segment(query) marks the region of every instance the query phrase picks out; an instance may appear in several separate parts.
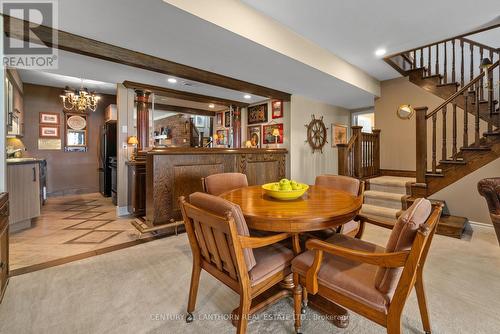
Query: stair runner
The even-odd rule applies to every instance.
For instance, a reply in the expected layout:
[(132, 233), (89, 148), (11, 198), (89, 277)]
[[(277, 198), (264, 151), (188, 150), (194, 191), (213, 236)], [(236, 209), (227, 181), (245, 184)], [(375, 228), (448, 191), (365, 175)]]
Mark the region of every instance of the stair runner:
[[(369, 218), (388, 223), (393, 225), (399, 216), (404, 210), (404, 206), (409, 206), (413, 203), (413, 199), (409, 196), (410, 192), (410, 184), (415, 182), (415, 178), (388, 176), (382, 176), (366, 180), (367, 184), (367, 189), (364, 194), (364, 203), (360, 213)], [(439, 234), (456, 238), (461, 238), (468, 223), (468, 218), (450, 215), (445, 202), (437, 200), (430, 200), (433, 202), (439, 202), (444, 204), (443, 211), (436, 233)]]
[(394, 223), (403, 210), (403, 204), (407, 195), (407, 184), (414, 182), (416, 178), (386, 176), (382, 176), (367, 180), (369, 190), (366, 190), (364, 194), (364, 203), (361, 210), (361, 214), (373, 219), (385, 221), (389, 223)]

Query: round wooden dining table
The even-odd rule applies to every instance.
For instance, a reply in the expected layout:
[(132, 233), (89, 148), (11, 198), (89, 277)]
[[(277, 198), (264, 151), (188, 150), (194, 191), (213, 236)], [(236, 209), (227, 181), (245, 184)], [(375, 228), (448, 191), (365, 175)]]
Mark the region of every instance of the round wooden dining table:
[(295, 200), (278, 200), (267, 196), (261, 186), (251, 186), (233, 190), (220, 195), (223, 198), (239, 205), (250, 229), (273, 232), (280, 232), (297, 233), (321, 230), (336, 227), (350, 221), (360, 210), (363, 198), (354, 196), (347, 192), (326, 187), (312, 185), (303, 196)]
[[(301, 253), (299, 234), (307, 232), (337, 227), (348, 222), (355, 217), (361, 208), (363, 200), (361, 196), (354, 196), (347, 192), (326, 187), (313, 185), (308, 190), (300, 199), (284, 201), (272, 198), (266, 195), (261, 186), (251, 186), (237, 189), (221, 194), (220, 197), (239, 205), (250, 229), (271, 232), (281, 232), (292, 233), (293, 249), (296, 254)], [(337, 326), (343, 328), (347, 327), (349, 320), (348, 312), (341, 307), (319, 296), (309, 296), (309, 305), (327, 315), (330, 320)], [(288, 289), (294, 288), (290, 277), (282, 283), (281, 287)]]

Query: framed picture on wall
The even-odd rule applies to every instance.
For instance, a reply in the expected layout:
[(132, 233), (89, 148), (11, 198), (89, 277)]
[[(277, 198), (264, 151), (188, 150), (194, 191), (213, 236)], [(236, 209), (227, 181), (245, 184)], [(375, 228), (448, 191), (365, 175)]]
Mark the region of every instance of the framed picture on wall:
[(227, 128), (231, 127), (231, 115), (230, 111), (226, 111), (224, 117), (224, 126)]
[(332, 130), (332, 147), (336, 147), (339, 144), (347, 144), (347, 129), (348, 129), (347, 125), (339, 124), (332, 124), (331, 128)]
[(217, 145), (227, 145), (228, 141), (228, 130), (217, 130), (216, 133), (217, 137), (215, 143)]
[(248, 116), (247, 123), (248, 125), (260, 123), (264, 123), (268, 121), (268, 107), (267, 103), (266, 103), (254, 106), (250, 106), (247, 108), (248, 112)]
[(39, 115), (39, 123), (42, 124), (52, 124), (56, 125), (60, 124), (60, 115), (57, 113), (44, 112), (40, 112)]
[(59, 126), (45, 125), (40, 125), (39, 128), (39, 138), (60, 138)]
[(263, 128), (263, 144), (282, 144), (283, 142), (283, 124), (279, 123), (280, 124), (274, 124), (264, 125)]
[(247, 129), (247, 138), (251, 143), (251, 147), (258, 148), (260, 148), (261, 129), (261, 125), (258, 125), (254, 126), (249, 126)]
[(272, 113), (272, 117), (273, 119), (282, 118), (283, 116), (283, 101), (279, 100), (273, 100), (271, 103)]
[(219, 126), (223, 126), (223, 113), (220, 112), (216, 114), (216, 125)]

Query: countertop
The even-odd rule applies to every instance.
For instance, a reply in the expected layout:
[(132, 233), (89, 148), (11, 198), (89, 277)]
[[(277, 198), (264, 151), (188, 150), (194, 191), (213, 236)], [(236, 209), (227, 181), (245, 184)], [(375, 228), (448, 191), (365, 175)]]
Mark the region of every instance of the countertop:
[(45, 159), (33, 158), (9, 158), (5, 160), (8, 165), (32, 164), (35, 163), (40, 163), (45, 161)]
[(159, 148), (153, 149), (147, 152), (148, 155), (178, 155), (187, 154), (191, 155), (202, 154), (286, 154), (288, 149), (282, 148), (202, 148), (180, 147), (175, 148)]

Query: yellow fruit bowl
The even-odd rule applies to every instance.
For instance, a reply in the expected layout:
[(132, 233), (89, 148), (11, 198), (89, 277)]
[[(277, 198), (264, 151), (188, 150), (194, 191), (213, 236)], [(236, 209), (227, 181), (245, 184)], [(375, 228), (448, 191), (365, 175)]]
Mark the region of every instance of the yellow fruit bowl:
[(275, 190), (273, 189), (276, 182), (272, 182), (274, 183), (269, 183), (262, 185), (262, 189), (264, 189), (266, 195), (279, 200), (294, 200), (299, 198), (307, 191), (309, 187), (308, 185), (299, 183), (301, 187), (301, 189), (293, 190)]

